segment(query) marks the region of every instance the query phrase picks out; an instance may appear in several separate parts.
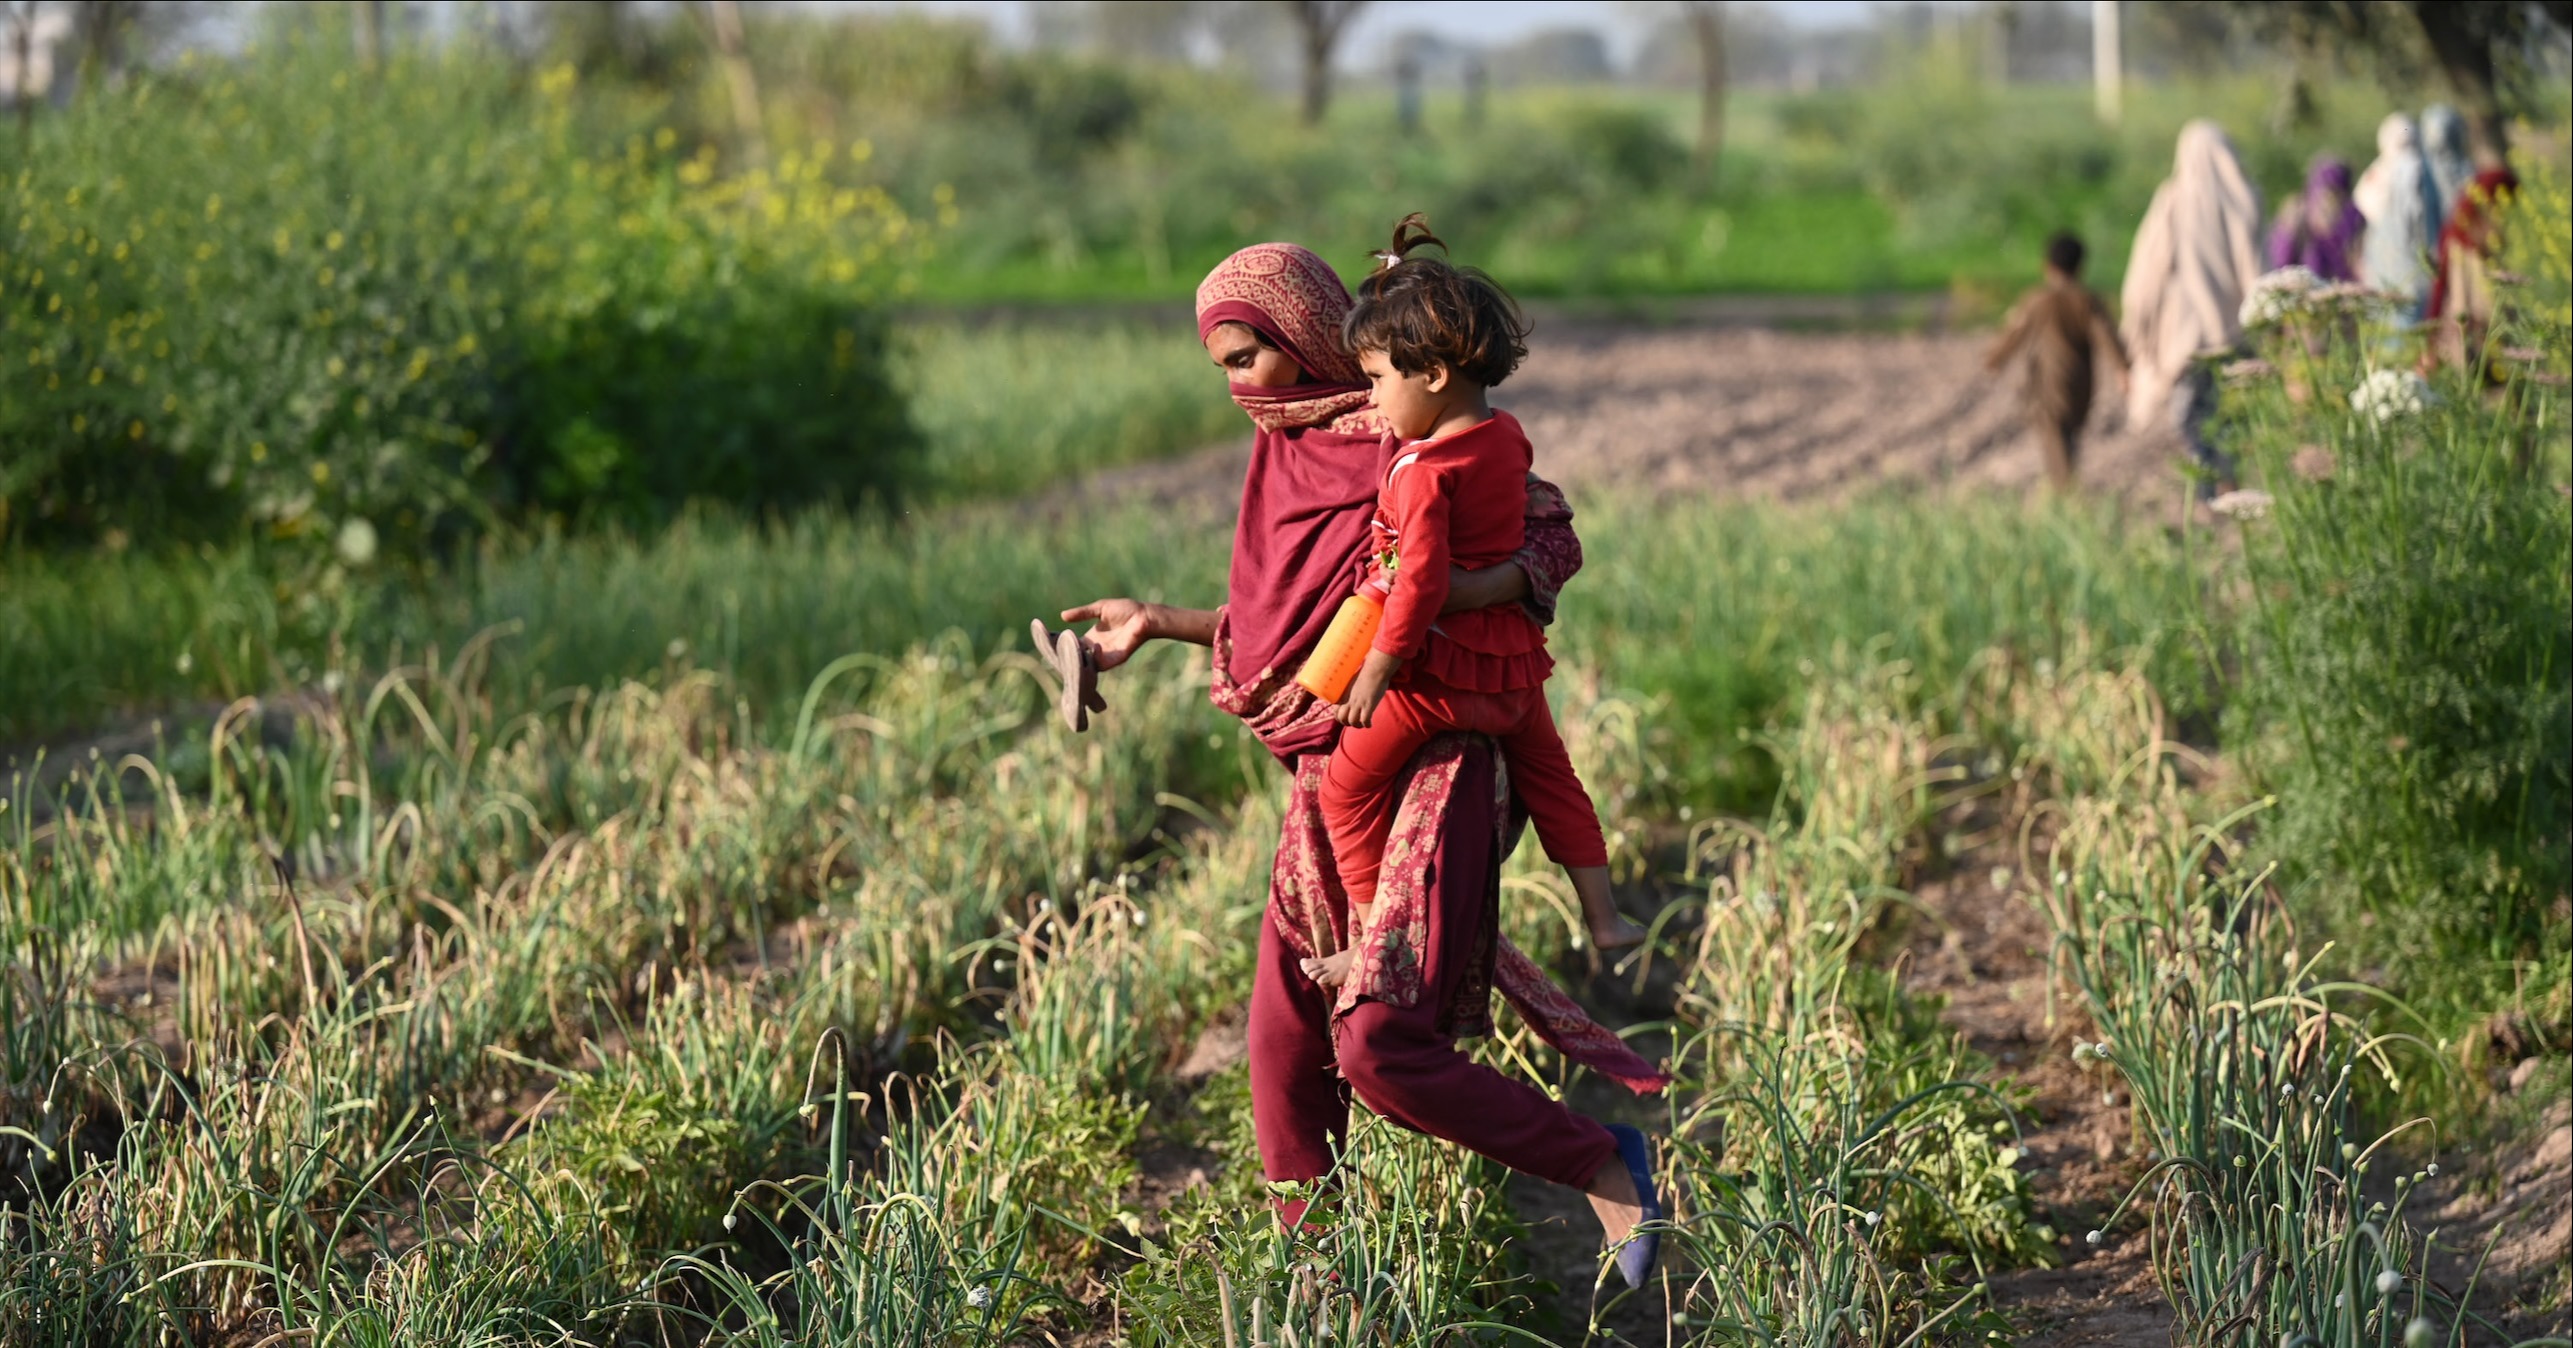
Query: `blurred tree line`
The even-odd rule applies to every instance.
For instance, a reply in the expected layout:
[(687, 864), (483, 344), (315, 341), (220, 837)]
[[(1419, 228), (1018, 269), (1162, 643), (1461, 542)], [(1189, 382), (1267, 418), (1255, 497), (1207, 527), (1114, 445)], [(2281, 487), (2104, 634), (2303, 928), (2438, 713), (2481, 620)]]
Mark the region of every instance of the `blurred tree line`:
[[(1636, 66), (1620, 73), (1596, 33), (1542, 32), (1490, 50), (1394, 39), (1349, 50), (1354, 4), (1077, 2), (1036, 8), (1032, 47), (1005, 46), (972, 21), (714, 0), (424, 6), (378, 0), (242, 9), (142, 0), (78, 8), (78, 94), (41, 115), (23, 98), (0, 213), (0, 535), (30, 541), (176, 537), (250, 527), (284, 538), (334, 540), (351, 521), (398, 543), (524, 518), (650, 522), (706, 496), (757, 507), (897, 492), (918, 439), (887, 372), (887, 306), (924, 293), (965, 301), (1120, 295), (1175, 296), (1232, 247), (1297, 237), (1353, 265), (1387, 220), (1424, 208), (1464, 253), (1526, 292), (1656, 294), (1714, 287), (1860, 289), (2019, 273), (2052, 228), (2082, 228), (2110, 273), (2185, 115), (2217, 115), (2274, 192), (2294, 182), (2316, 147), (2365, 154), (2389, 86), (2411, 101), (2446, 71), (2409, 7), (2129, 5), (2138, 64), (2203, 68), (2124, 126), (2042, 114), (2014, 86), (2057, 76), (2050, 54), (2087, 40), (2086, 6), (1884, 7), (1866, 28), (1791, 33), (1764, 7), (1699, 0), (1635, 9), (1650, 31)], [(2501, 106), (2561, 107), (2542, 82), (2557, 5), (2479, 8)], [(222, 22), (246, 51), (173, 60), (184, 35)], [(8, 38), (26, 43), (41, 7), (13, 0)], [(1757, 87), (1756, 136), (1727, 107)]]

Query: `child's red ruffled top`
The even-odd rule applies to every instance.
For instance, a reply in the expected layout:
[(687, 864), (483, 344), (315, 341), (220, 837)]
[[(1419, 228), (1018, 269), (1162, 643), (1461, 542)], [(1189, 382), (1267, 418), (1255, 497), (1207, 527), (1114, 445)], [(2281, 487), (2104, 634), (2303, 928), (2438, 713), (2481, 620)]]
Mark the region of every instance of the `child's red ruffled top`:
[[(1539, 686), (1552, 668), (1541, 627), (1520, 604), (1508, 604), (1440, 616), (1450, 590), (1450, 566), (1477, 570), (1507, 562), (1523, 546), (1531, 447), (1522, 427), (1509, 413), (1496, 411), (1488, 420), (1443, 437), (1393, 446), (1373, 520), (1374, 560), (1368, 565), (1368, 583), (1388, 595), (1373, 649), (1405, 659), (1404, 682), (1425, 677), (1463, 691), (1502, 692)], [(1397, 561), (1389, 574), (1384, 564), (1389, 554)]]

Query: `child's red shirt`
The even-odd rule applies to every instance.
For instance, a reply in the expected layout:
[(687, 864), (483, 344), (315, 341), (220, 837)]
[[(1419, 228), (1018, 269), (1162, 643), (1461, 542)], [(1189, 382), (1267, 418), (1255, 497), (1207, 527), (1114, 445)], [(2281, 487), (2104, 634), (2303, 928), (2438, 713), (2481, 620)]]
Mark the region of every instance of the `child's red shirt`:
[[(1523, 546), (1531, 447), (1520, 424), (1509, 413), (1496, 411), (1488, 420), (1446, 436), (1394, 447), (1372, 521), (1376, 557), (1369, 565), (1369, 581), (1391, 588), (1373, 649), (1406, 659), (1405, 680), (1425, 676), (1451, 687), (1483, 693), (1540, 686), (1551, 669), (1541, 626), (1516, 603), (1440, 616), (1450, 590), (1450, 566), (1476, 570), (1508, 562)], [(1383, 566), (1388, 550), (1398, 559), (1390, 575)]]

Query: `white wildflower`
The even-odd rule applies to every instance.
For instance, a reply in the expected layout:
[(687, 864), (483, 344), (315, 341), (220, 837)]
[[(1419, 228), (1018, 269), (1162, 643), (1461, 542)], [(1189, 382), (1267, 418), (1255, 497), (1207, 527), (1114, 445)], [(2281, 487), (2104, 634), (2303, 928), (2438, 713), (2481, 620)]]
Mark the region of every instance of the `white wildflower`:
[(2410, 1321), (2404, 1330), (2403, 1341), (2405, 1348), (2429, 1348), (2437, 1342), (2438, 1326), (2427, 1317), (2419, 1317)]
[(2439, 401), (2437, 394), (2421, 376), (2408, 370), (2378, 369), (2370, 372), (2350, 393), (2349, 402), (2354, 411), (2381, 424), (2402, 417), (2417, 416)]
[(352, 516), (343, 523), (337, 533), (335, 547), (340, 558), (350, 566), (362, 566), (374, 559), (378, 546), (377, 531), (370, 521), (361, 516)]
[(2239, 313), (2240, 323), (2247, 328), (2259, 327), (2279, 322), (2308, 308), (2322, 281), (2314, 272), (2302, 266), (2289, 266), (2266, 273), (2255, 279), (2245, 297)]
[(2209, 508), (2218, 514), (2237, 521), (2245, 521), (2263, 518), (2269, 513), (2275, 499), (2269, 494), (2255, 489), (2238, 489), (2220, 494), (2209, 502)]
[(989, 1286), (976, 1286), (969, 1290), (966, 1297), (967, 1304), (974, 1309), (980, 1310), (990, 1307), (993, 1301), (993, 1292)]
[(2425, 1169), (2426, 1176), (2437, 1178), (2440, 1172), (2439, 1166), (2434, 1162), (2427, 1165)]
[(2103, 1232), (2097, 1229), (2093, 1229), (2087, 1233), (2086, 1238), (2087, 1243), (2092, 1246), (2098, 1246), (2102, 1244), (2103, 1238)]
[(2380, 1272), (2375, 1282), (2376, 1288), (2380, 1295), (2389, 1296), (2395, 1293), (2401, 1285), (2402, 1279), (2401, 1274), (2396, 1270), (2389, 1268)]

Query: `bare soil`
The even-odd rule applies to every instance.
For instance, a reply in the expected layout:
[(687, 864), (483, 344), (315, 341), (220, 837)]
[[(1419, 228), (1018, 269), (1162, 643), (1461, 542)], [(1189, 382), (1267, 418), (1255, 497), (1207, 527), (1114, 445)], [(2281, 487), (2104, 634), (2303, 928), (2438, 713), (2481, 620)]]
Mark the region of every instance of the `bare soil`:
[[(1836, 499), (1879, 489), (1948, 487), (2030, 494), (2042, 488), (2043, 473), (2011, 377), (1987, 375), (1981, 365), (1986, 337), (1955, 334), (1799, 333), (1740, 327), (1642, 327), (1565, 319), (1539, 332), (1526, 366), (1494, 393), (1494, 403), (1522, 419), (1535, 445), (1537, 469), (1579, 498), (1584, 489), (1643, 487), (1777, 500)], [(1148, 502), (1191, 519), (1229, 517), (1238, 501), (1248, 445), (1236, 441), (1188, 457), (1105, 472), (1048, 495), (1046, 503), (1064, 511), (1109, 502)], [(2104, 390), (2080, 454), (2078, 489), (2112, 496), (2158, 518), (2176, 515), (2184, 500), (2176, 441), (2157, 427), (2129, 431), (2112, 390)]]
[(2113, 1345), (2117, 1348), (2168, 1348), (2173, 1318), (2151, 1270), (2140, 1234), (2112, 1229), (2101, 1247), (2089, 1246), (2085, 1234), (2100, 1227), (2141, 1173), (2130, 1106), (2108, 1073), (2073, 1064), (2071, 1045), (2094, 1032), (2078, 1002), (2059, 995), (2049, 963), (2052, 929), (2024, 894), (2008, 848), (1991, 846), (1970, 853), (1942, 874), (1916, 882), (1917, 915), (1906, 932), (1905, 983), (1915, 992), (1944, 999), (1943, 1018), (2004, 1073), (2031, 1092), (2021, 1146), (2040, 1217), (2058, 1233), (2056, 1267), (2009, 1270), (1993, 1278), (1995, 1301), (2034, 1348)]

